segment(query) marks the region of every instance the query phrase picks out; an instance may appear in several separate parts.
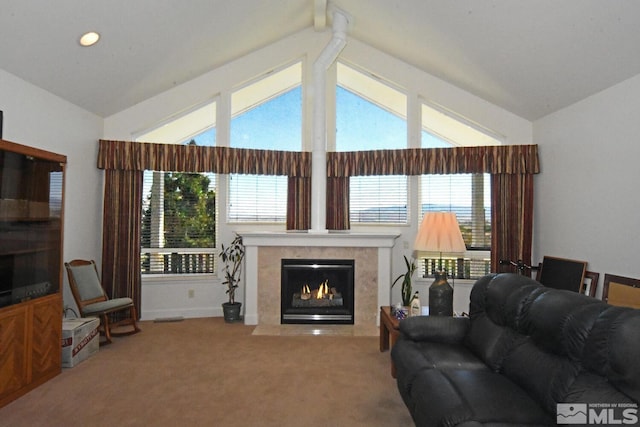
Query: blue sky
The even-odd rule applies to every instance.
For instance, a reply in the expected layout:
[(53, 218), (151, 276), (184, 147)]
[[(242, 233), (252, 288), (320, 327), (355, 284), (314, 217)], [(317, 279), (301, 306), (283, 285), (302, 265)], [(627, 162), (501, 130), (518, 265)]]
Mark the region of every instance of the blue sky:
[[(297, 87), (232, 119), (231, 128), (231, 146), (236, 147), (295, 151), (300, 150), (302, 138), (302, 111), (301, 88)], [(346, 151), (405, 148), (407, 143), (407, 129), (406, 120), (396, 116), (360, 97), (338, 86), (336, 94), (337, 99), (336, 118), (336, 138), (338, 151)], [(214, 146), (216, 140), (215, 127), (194, 138), (200, 146)], [(423, 147), (446, 147), (450, 144), (423, 132)]]

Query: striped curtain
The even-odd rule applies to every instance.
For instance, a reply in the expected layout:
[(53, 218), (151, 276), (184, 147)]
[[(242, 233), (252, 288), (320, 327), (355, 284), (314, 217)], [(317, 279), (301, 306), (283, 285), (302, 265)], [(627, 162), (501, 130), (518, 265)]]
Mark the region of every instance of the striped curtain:
[(311, 177), (289, 177), (287, 190), (288, 194), (287, 203), (286, 230), (308, 230), (311, 226)]
[(134, 301), (138, 315), (140, 317), (141, 280), (140, 263), (141, 207), (143, 175), (143, 171), (131, 170), (105, 170), (105, 177), (103, 227), (102, 270), (102, 283), (109, 298), (131, 297)]
[(327, 177), (327, 184), (326, 207), (326, 228), (329, 230), (348, 230), (350, 227), (349, 204), (350, 194), (349, 177)]
[(533, 217), (533, 174), (493, 174), (491, 178), (491, 196), (492, 210), (491, 214), (492, 232), (491, 271), (497, 272), (501, 270), (499, 263), (501, 259), (514, 261), (521, 260), (527, 265), (531, 264)]
[(539, 163), (537, 145), (506, 145), (500, 146), (459, 147), (443, 148), (386, 150), (380, 150), (345, 152), (327, 152), (327, 177), (349, 176), (446, 174), (467, 173), (510, 174), (518, 173), (531, 174), (539, 173)]
[(306, 177), (311, 176), (311, 152), (296, 152), (269, 150), (245, 149), (225, 147), (210, 147), (191, 145), (183, 145), (99, 140), (98, 168), (103, 169), (171, 171), (180, 172), (208, 172), (224, 174), (284, 175)]

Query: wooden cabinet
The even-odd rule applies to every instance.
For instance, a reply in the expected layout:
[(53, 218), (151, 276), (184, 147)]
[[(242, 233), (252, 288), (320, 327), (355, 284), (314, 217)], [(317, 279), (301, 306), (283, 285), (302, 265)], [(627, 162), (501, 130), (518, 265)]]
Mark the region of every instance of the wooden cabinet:
[(62, 282), (62, 242), (64, 171), (67, 157), (0, 139), (0, 408), (15, 399), (48, 380), (61, 372), (62, 300), (60, 290)]
[(62, 308), (61, 295), (57, 293), (10, 306), (0, 310), (0, 363), (0, 407), (1, 407), (47, 381), (61, 372), (61, 338)]

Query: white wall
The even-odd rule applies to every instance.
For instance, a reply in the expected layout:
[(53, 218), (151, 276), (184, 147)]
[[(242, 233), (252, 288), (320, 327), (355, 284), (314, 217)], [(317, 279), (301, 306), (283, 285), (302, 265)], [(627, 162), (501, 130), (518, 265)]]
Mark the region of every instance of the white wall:
[[(230, 94), (234, 88), (268, 70), (301, 59), (307, 67), (303, 82), (304, 105), (303, 144), (309, 151), (312, 144), (312, 114), (311, 65), (331, 37), (330, 30), (320, 33), (307, 29), (283, 39), (276, 43), (245, 56), (105, 119), (104, 138), (130, 140), (143, 131), (155, 126), (173, 116), (214, 98), (218, 101), (217, 141), (223, 145), (228, 139), (228, 131), (225, 124)], [(426, 99), (458, 113), (470, 120), (480, 124), (503, 136), (507, 144), (528, 144), (532, 142), (532, 123), (459, 89), (350, 37), (339, 59), (358, 66), (394, 83), (407, 93), (409, 105), (409, 115), (419, 114), (420, 99)], [(191, 282), (157, 283), (143, 286), (142, 318), (182, 316), (188, 317), (210, 312), (220, 316), (220, 303), (226, 299), (223, 288), (214, 279), (209, 286)], [(413, 218), (412, 225), (390, 229), (401, 234), (393, 251), (393, 278), (403, 273), (404, 263), (402, 255), (411, 255), (411, 248), (417, 228), (417, 218)], [(220, 241), (225, 242), (232, 240), (232, 231), (257, 231), (256, 225), (234, 225), (220, 228)], [(419, 129), (412, 129), (409, 133), (412, 145), (419, 144)], [(428, 282), (417, 280), (416, 287), (423, 295), (427, 295)], [(410, 188), (412, 200), (416, 200), (417, 180), (413, 179)], [(392, 301), (400, 301), (400, 287), (393, 288)], [(195, 298), (188, 298), (190, 288), (195, 290)], [(220, 194), (220, 206), (224, 206), (224, 194)], [(236, 299), (242, 300), (243, 294), (240, 288)], [(165, 301), (171, 301), (171, 308)]]
[[(103, 119), (86, 111), (0, 69), (0, 108), (4, 113), (3, 139), (10, 141), (62, 154), (67, 156), (65, 192), (64, 233), (64, 253), (62, 258), (66, 261), (75, 258), (93, 258), (99, 263), (101, 259), (102, 189), (102, 172), (96, 168), (97, 152), (97, 142), (103, 131)], [(65, 272), (63, 294), (65, 302), (75, 308), (75, 304), (69, 290)]]
[(534, 262), (541, 261), (544, 255), (556, 256), (587, 261), (589, 270), (600, 272), (598, 295), (600, 296), (604, 272), (640, 278), (640, 192), (637, 187), (640, 182), (640, 74), (626, 81), (534, 122), (534, 142), (540, 145), (541, 173), (535, 179), (535, 217)]

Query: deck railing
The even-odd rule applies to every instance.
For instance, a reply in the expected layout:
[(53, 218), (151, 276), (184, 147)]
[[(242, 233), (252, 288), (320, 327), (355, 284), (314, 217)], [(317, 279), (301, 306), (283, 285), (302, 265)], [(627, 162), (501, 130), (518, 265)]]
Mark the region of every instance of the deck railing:
[(211, 274), (216, 273), (217, 267), (217, 249), (204, 249), (200, 248), (196, 249), (186, 248), (143, 248), (141, 251), (141, 274)]
[(454, 258), (448, 257), (438, 258), (424, 257), (420, 259), (419, 267), (422, 273), (422, 277), (434, 277), (435, 272), (440, 271), (446, 271), (448, 277), (452, 277), (460, 279), (477, 279), (489, 273), (490, 271), (490, 258), (486, 257), (466, 257)]

